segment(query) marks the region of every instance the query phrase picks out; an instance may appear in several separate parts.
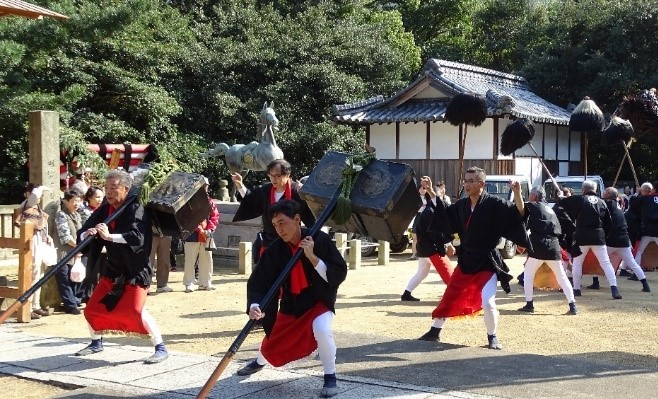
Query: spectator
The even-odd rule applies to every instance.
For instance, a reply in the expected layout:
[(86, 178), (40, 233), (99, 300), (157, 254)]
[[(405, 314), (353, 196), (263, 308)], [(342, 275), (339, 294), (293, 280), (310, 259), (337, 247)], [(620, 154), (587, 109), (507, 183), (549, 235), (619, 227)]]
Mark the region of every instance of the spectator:
[[(55, 220), (57, 229), (57, 235), (55, 238), (55, 245), (59, 253), (59, 259), (61, 259), (76, 246), (76, 235), (78, 230), (82, 227), (81, 218), (78, 209), (82, 202), (81, 196), (77, 191), (69, 190), (64, 193), (61, 210), (57, 212)], [(75, 259), (73, 258), (65, 265), (58, 270), (55, 276), (62, 301), (65, 313), (76, 315), (82, 313), (78, 308), (82, 301), (83, 291), (81, 283), (71, 282), (70, 275), (70, 271)], [(82, 254), (76, 254), (74, 258), (80, 258)]]
[(205, 183), (204, 188), (208, 196), (207, 198), (210, 205), (210, 211), (208, 217), (200, 223), (196, 229), (186, 240), (184, 246), (185, 259), (184, 270), (183, 283), (185, 287), (185, 292), (189, 293), (195, 291), (194, 283), (195, 277), (194, 268), (198, 258), (199, 269), (198, 286), (198, 290), (214, 290), (215, 288), (212, 283), (213, 261), (211, 252), (206, 250), (206, 242), (212, 235), (218, 224), (219, 218), (219, 213), (213, 201), (209, 195), (209, 183), (208, 179), (204, 177)]
[[(35, 282), (43, 277), (43, 256), (47, 246), (52, 245), (53, 240), (48, 234), (48, 215), (41, 209), (40, 204), (41, 197), (44, 190), (49, 190), (44, 186), (40, 186), (36, 187), (33, 183), (27, 183), (24, 192), (25, 199), (20, 206), (20, 212), (16, 221), (17, 225), (24, 222), (34, 223), (34, 233), (31, 250), (32, 254), (32, 281)], [(49, 315), (48, 311), (42, 309), (40, 305), (40, 294), (41, 290), (39, 287), (30, 299), (32, 308), (31, 315), (31, 319), (37, 319)]]

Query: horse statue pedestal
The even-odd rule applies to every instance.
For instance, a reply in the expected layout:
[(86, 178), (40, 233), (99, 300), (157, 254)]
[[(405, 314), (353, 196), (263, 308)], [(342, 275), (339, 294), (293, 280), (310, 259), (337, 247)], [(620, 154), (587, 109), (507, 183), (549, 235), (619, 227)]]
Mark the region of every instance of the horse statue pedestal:
[(213, 251), (214, 267), (224, 267), (237, 268), (239, 265), (239, 242), (252, 242), (256, 239), (257, 235), (262, 229), (262, 221), (260, 217), (240, 222), (233, 222), (232, 220), (239, 206), (239, 203), (233, 202), (215, 201), (220, 216), (219, 227), (214, 233), (213, 237), (216, 243), (217, 249)]

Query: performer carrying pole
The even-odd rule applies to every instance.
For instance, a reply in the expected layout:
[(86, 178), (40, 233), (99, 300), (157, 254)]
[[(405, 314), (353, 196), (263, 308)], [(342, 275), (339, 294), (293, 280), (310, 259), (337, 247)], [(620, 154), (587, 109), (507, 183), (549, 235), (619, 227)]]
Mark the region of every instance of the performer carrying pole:
[(128, 193), (132, 184), (132, 177), (122, 169), (113, 169), (106, 174), (105, 190), (107, 202), (100, 206), (90, 217), (78, 233), (78, 240), (84, 240), (97, 235), (103, 244), (91, 247), (90, 261), (100, 254), (100, 248), (104, 245), (107, 251), (108, 264), (84, 311), (84, 315), (88, 322), (92, 340), (90, 344), (76, 353), (77, 356), (86, 356), (103, 351), (102, 333), (123, 333), (143, 335), (149, 335), (155, 348), (155, 353), (144, 361), (146, 364), (159, 363), (169, 356), (156, 322), (144, 306), (153, 271), (149, 259), (152, 240), (151, 220), (144, 207), (137, 202), (131, 202), (122, 215), (112, 222), (106, 223), (101, 222), (108, 216), (116, 212), (128, 199)]

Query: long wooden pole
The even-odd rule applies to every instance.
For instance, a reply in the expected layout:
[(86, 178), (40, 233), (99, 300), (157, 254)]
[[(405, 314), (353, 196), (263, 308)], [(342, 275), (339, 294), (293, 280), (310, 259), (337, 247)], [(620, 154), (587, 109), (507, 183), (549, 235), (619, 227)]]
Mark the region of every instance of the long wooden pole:
[[(79, 252), (91, 243), (95, 236), (88, 236), (75, 247), (71, 250), (54, 266), (47, 271), (42, 278), (35, 283), (26, 291), (7, 309), (0, 315), (0, 325), (33, 295), (35, 291), (43, 285), (60, 269)], [(138, 195), (132, 195), (127, 198), (119, 209), (108, 217), (103, 223), (108, 224), (114, 220), (131, 204), (140, 196)]]
[[(196, 397), (198, 399), (206, 398), (246, 338), (256, 322), (256, 320), (250, 319), (245, 325), (202, 388)], [(303, 249), (299, 248), (296, 252), (270, 288), (259, 305), (263, 310), (278, 295), (280, 287), (292, 269), (303, 253)], [(335, 208), (341, 189), (340, 185), (310, 231), (311, 236), (315, 235), (329, 218)]]
[(543, 160), (539, 155), (535, 148), (530, 141), (528, 144), (535, 154), (539, 160), (552, 182), (556, 190), (561, 190), (559, 186), (549, 170), (545, 164)]

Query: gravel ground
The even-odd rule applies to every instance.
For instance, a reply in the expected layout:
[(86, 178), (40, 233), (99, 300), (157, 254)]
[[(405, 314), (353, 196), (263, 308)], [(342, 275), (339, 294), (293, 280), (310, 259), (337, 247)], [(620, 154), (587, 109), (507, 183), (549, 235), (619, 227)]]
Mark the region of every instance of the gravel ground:
[[(643, 293), (639, 282), (619, 278), (618, 284), (623, 300), (612, 300), (605, 279), (601, 279), (602, 288), (596, 291), (583, 289), (583, 297), (577, 299), (579, 314), (575, 316), (564, 315), (568, 308), (563, 294), (556, 291), (535, 291), (535, 314), (525, 314), (516, 310), (525, 304), (521, 286), (513, 285), (511, 294), (506, 295), (499, 289), (497, 299), (500, 315), (498, 336), (507, 352), (547, 355), (577, 355), (608, 362), (658, 369), (658, 321), (655, 295), (658, 289), (658, 273), (647, 273), (648, 279), (655, 292)], [(430, 327), (430, 314), (445, 287), (436, 273), (432, 272), (414, 292), (414, 296), (421, 298), (421, 302), (401, 302), (400, 296), (408, 280), (416, 272), (416, 261), (408, 261), (408, 252), (391, 256), (389, 266), (377, 266), (375, 258), (366, 258), (359, 269), (349, 271), (347, 281), (340, 287), (334, 329), (337, 336), (344, 332), (366, 333), (382, 339), (416, 339)], [(225, 352), (248, 320), (244, 312), (246, 306), (245, 291), (246, 276), (237, 274), (237, 270), (216, 267), (214, 280), (218, 290), (183, 293), (182, 271), (171, 273), (170, 284), (174, 292), (148, 296), (147, 306), (159, 324), (168, 347), (173, 350), (210, 355)], [(56, 313), (47, 317), (20, 326), (26, 333), (75, 338), (87, 341), (88, 333), (84, 317)], [(458, 345), (481, 346), (487, 343), (483, 320), (479, 317), (450, 321), (446, 324), (441, 335), (442, 341)], [(9, 397), (38, 398), (54, 395), (61, 389), (12, 377), (0, 375), (0, 383)], [(525, 256), (518, 255), (508, 263), (514, 275), (520, 273)], [(109, 337), (114, 342), (150, 345), (150, 341), (133, 338)], [(249, 334), (243, 345), (256, 345), (262, 338), (262, 332)], [(590, 279), (586, 277), (584, 283), (589, 284)], [(16, 322), (10, 318), (7, 323)]]

